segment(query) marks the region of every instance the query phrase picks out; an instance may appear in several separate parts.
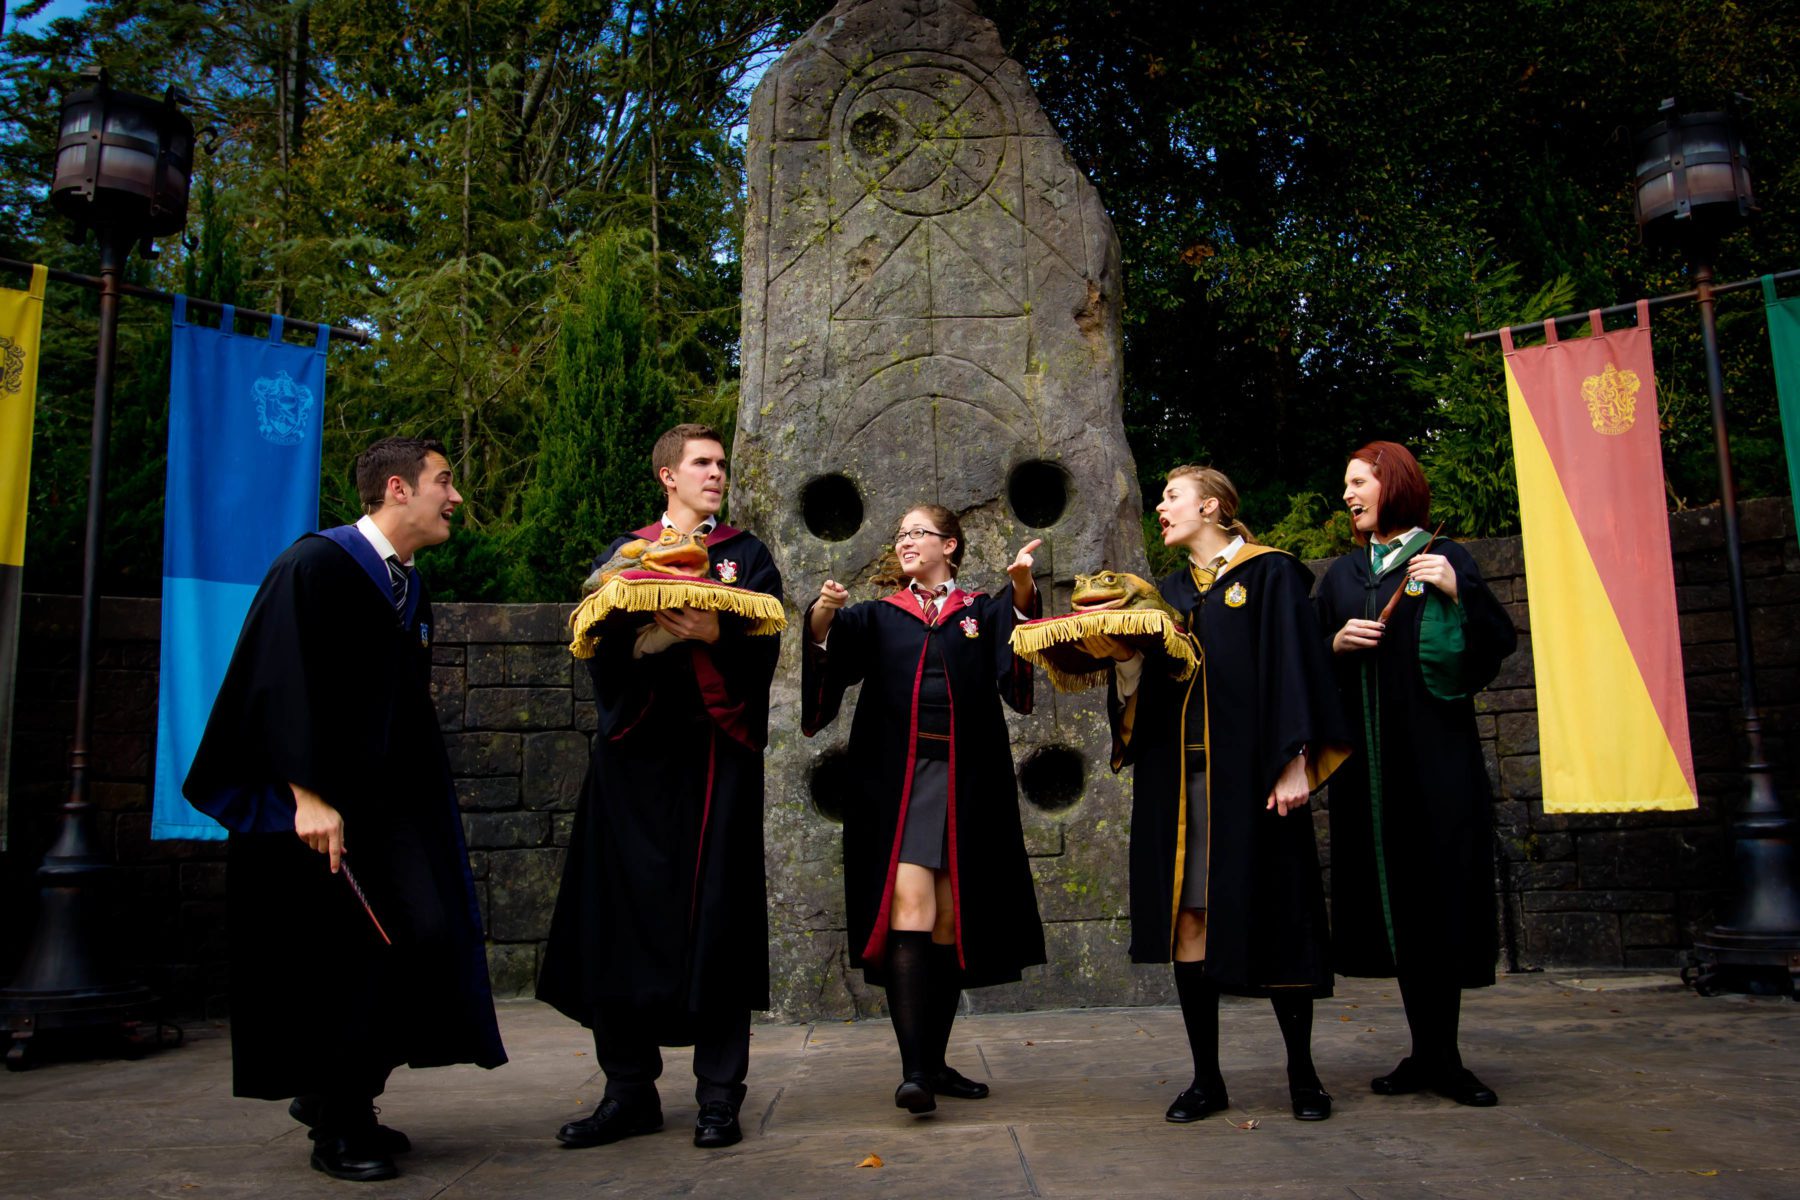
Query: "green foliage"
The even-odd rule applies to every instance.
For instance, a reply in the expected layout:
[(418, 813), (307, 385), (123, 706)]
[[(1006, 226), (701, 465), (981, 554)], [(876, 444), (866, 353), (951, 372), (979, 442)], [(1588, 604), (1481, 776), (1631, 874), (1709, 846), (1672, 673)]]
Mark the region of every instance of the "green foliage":
[(1142, 519), (1142, 535), (1152, 580), (1161, 579), (1184, 564), (1186, 556), (1180, 548), (1165, 546), (1158, 517), (1153, 513), (1147, 513)]
[(1259, 541), (1289, 552), (1304, 560), (1332, 559), (1354, 547), (1354, 536), (1348, 512), (1319, 493), (1295, 493), (1289, 497), (1289, 510), (1281, 520), (1257, 533)]
[[(1125, 275), (1125, 420), (1148, 500), (1168, 463), (1207, 461), (1232, 475), (1253, 529), (1280, 519), (1295, 491), (1337, 496), (1346, 452), (1376, 436), (1420, 450), (1461, 535), (1515, 530), (1498, 353), (1462, 349), (1460, 334), (1546, 315), (1533, 301), (1554, 292), (1564, 311), (1689, 288), (1677, 257), (1641, 244), (1632, 216), (1629, 132), (1653, 121), (1665, 96), (1703, 104), (1738, 90), (1751, 96), (1750, 151), (1762, 218), (1724, 242), (1716, 264), (1721, 280), (1800, 264), (1800, 8), (1780, 0), (1698, 5), (1659, 0), (1562, 5), (1501, 0), (1403, 0), (1347, 6), (1280, 0), (1251, 5), (1201, 0), (1137, 0), (1126, 6), (1062, 0), (992, 0), (986, 6), (1082, 169), (1095, 182), (1118, 227)], [(1672, 502), (1703, 503), (1717, 494), (1694, 309), (1678, 305), (1657, 313), (1656, 356)], [(1722, 301), (1721, 337), (1740, 486), (1751, 495), (1780, 492), (1780, 452), (1760, 315), (1748, 296)]]
[(515, 541), (509, 593), (515, 596), (574, 595), (594, 556), (619, 534), (640, 525), (662, 510), (664, 493), (649, 468), (651, 447), (678, 407), (679, 386), (652, 328), (649, 304), (652, 271), (646, 237), (609, 230), (596, 237), (582, 259), (579, 282), (564, 307), (553, 369), (554, 389), (540, 434), (534, 478), (526, 492)]
[(1507, 397), (1500, 348), (1491, 342), (1474, 351), (1462, 344), (1462, 333), (1505, 323), (1523, 324), (1568, 312), (1576, 301), (1573, 281), (1564, 275), (1527, 295), (1516, 263), (1494, 268), (1485, 254), (1472, 262), (1464, 295), (1439, 306), (1408, 309), (1411, 325), (1400, 330), (1395, 344), (1402, 357), (1398, 376), (1429, 405), (1434, 418), (1432, 432), (1415, 448), (1432, 489), (1432, 519), (1456, 537), (1485, 537), (1517, 530), (1517, 494)]
[[(563, 598), (569, 581), (544, 576), (541, 595), (494, 561), (511, 550), (535, 476), (539, 437), (557, 395), (556, 347), (585, 238), (603, 228), (631, 229), (647, 247), (647, 306), (657, 348), (679, 388), (653, 422), (662, 426), (734, 396), (742, 145), (734, 134), (747, 106), (746, 73), (800, 26), (793, 0), (643, 0), (630, 4), (528, 0), (475, 4), (422, 0), (374, 6), (341, 0), (96, 0), (80, 15), (31, 35), (7, 32), (0, 51), (0, 253), (91, 271), (92, 251), (62, 245), (63, 224), (45, 203), (58, 97), (88, 61), (104, 62), (117, 86), (155, 94), (171, 83), (193, 97), (201, 137), (189, 247), (170, 240), (158, 262), (131, 261), (135, 281), (377, 332), (371, 349), (333, 345), (327, 373), (322, 520), (345, 520), (358, 511), (348, 475), (356, 452), (381, 435), (420, 432), (445, 439), (466, 501), (456, 549), (436, 550), (438, 594), (474, 598)], [(93, 345), (92, 297), (58, 285), (52, 288), (37, 443), (27, 587), (65, 591), (78, 586)], [(106, 554), (108, 590), (155, 593), (160, 583), (160, 480), (165, 432), (167, 312), (128, 300), (121, 332)]]

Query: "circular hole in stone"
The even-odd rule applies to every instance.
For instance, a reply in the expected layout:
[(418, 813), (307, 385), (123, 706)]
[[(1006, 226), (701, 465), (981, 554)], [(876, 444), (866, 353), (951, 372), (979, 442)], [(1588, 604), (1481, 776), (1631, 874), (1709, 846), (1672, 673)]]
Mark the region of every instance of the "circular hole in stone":
[(834, 823), (841, 824), (845, 804), (853, 788), (857, 787), (857, 777), (847, 750), (837, 749), (828, 751), (814, 759), (808, 774), (808, 788), (812, 804), (816, 812)]
[(852, 480), (841, 474), (828, 474), (811, 479), (802, 487), (800, 501), (803, 520), (809, 531), (822, 540), (834, 542), (849, 540), (857, 531), (863, 522), (863, 505), (858, 488)]
[(1039, 809), (1048, 812), (1058, 812), (1068, 809), (1079, 801), (1084, 791), (1086, 762), (1082, 753), (1073, 747), (1059, 744), (1042, 747), (1031, 752), (1018, 767), (1018, 778), (1027, 801)]
[(1067, 508), (1071, 481), (1068, 473), (1059, 464), (1045, 460), (1029, 460), (1014, 467), (1008, 478), (1007, 491), (1009, 503), (1016, 516), (1030, 528), (1046, 528), (1055, 524)]
[(885, 157), (893, 150), (900, 140), (901, 132), (899, 125), (885, 113), (870, 111), (856, 118), (851, 124), (849, 136), (853, 147), (863, 155), (874, 158)]

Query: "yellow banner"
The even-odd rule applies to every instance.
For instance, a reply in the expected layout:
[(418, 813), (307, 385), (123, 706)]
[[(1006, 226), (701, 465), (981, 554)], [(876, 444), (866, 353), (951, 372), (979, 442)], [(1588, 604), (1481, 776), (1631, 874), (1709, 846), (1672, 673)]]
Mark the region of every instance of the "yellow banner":
[(44, 294), (48, 269), (34, 265), (28, 291), (0, 287), (0, 565), (22, 566), (29, 495), (29, 475)]

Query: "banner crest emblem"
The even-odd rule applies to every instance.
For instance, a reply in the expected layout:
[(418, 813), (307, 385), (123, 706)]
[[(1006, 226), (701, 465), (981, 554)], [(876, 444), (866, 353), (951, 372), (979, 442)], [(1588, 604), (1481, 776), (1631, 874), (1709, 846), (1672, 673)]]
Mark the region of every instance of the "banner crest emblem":
[(1620, 371), (1609, 361), (1601, 373), (1584, 379), (1581, 386), (1582, 395), (1587, 405), (1593, 430), (1604, 435), (1618, 435), (1629, 431), (1635, 423), (1635, 410), (1641, 383), (1636, 372), (1629, 370)]
[(294, 445), (305, 439), (315, 398), (312, 389), (295, 381), (285, 370), (279, 370), (276, 375), (259, 378), (251, 385), (256, 405), (259, 433), (268, 441), (277, 445)]
[(0, 394), (17, 394), (23, 390), (27, 357), (25, 348), (4, 335), (0, 335)]

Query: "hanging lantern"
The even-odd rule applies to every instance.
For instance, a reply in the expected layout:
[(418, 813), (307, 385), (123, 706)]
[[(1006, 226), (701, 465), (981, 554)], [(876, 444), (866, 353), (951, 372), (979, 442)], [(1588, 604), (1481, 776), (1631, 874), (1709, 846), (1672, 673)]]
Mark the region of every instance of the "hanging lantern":
[(104, 70), (97, 70), (95, 84), (69, 93), (64, 100), (51, 193), (53, 207), (76, 222), (78, 241), (89, 227), (128, 241), (142, 239), (147, 254), (151, 239), (178, 233), (185, 227), (194, 147), (194, 126), (178, 107), (185, 97), (172, 86), (161, 100), (113, 89)]

